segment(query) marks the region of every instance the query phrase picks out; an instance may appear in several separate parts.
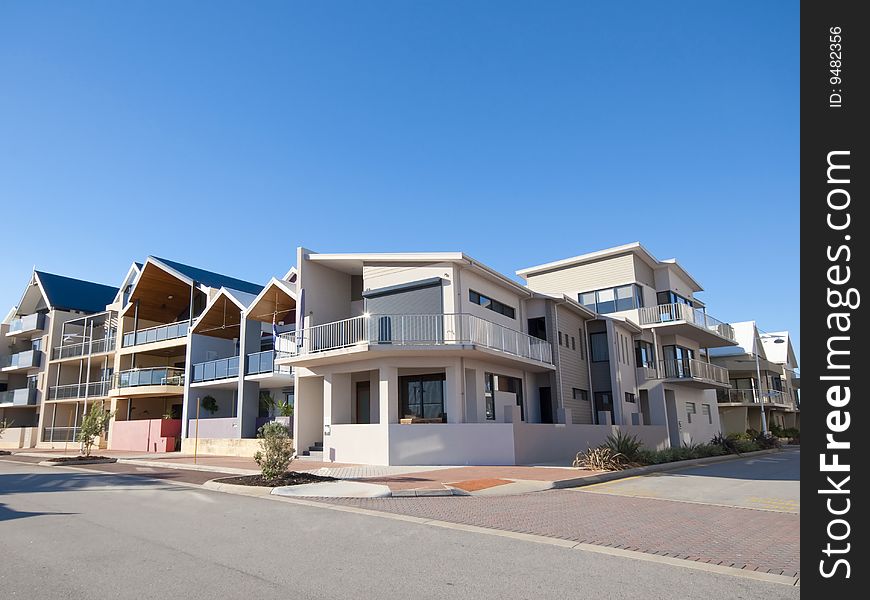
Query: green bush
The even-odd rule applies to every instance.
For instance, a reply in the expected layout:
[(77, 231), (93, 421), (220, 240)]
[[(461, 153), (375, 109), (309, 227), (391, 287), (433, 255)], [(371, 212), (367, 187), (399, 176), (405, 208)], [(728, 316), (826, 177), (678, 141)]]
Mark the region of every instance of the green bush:
[(599, 471), (615, 471), (624, 469), (631, 466), (623, 455), (615, 452), (607, 446), (598, 446), (577, 454), (573, 462), (574, 468), (582, 468)]
[(260, 439), (260, 450), (255, 453), (254, 458), (261, 470), (263, 478), (270, 481), (283, 476), (293, 459), (293, 446), (289, 433), (285, 427), (279, 423), (274, 421), (265, 424), (257, 431)]
[(799, 440), (800, 436), (800, 430), (796, 428), (787, 428), (783, 430), (783, 436), (781, 437), (786, 437), (792, 440)]
[(604, 444), (605, 447), (609, 448), (612, 452), (623, 455), (629, 461), (635, 461), (638, 453), (642, 446), (642, 442), (634, 435), (629, 435), (618, 430), (615, 436), (612, 434), (608, 436)]
[(734, 441), (736, 450), (738, 454), (746, 453), (756, 451), (761, 449), (758, 445), (754, 440), (749, 440), (739, 439)]
[(782, 445), (779, 440), (779, 436), (771, 433), (766, 434), (760, 434), (755, 438), (754, 442), (758, 445), (760, 449), (771, 449), (778, 448)]

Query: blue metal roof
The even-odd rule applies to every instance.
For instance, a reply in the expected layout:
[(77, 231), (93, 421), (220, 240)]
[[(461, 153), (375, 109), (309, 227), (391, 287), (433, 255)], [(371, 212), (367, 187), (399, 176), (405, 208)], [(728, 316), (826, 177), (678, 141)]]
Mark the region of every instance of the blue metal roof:
[(50, 304), (54, 309), (79, 310), (94, 313), (106, 310), (106, 306), (114, 301), (119, 288), (39, 271), (35, 271)]
[(255, 295), (259, 294), (263, 286), (246, 281), (234, 278), (173, 261), (157, 257), (151, 257), (197, 282), (212, 288), (216, 288), (225, 287)]

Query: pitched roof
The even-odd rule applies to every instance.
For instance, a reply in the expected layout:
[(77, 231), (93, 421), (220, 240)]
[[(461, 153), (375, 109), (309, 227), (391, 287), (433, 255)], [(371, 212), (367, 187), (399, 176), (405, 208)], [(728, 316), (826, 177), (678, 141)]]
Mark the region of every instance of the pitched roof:
[(105, 310), (107, 305), (112, 303), (118, 291), (115, 287), (53, 274), (40, 271), (34, 271), (50, 306), (55, 309), (79, 310), (87, 312), (100, 312)]
[(149, 257), (160, 262), (181, 274), (199, 283), (212, 288), (219, 288), (224, 287), (255, 295), (259, 294), (263, 286), (202, 269), (173, 261), (157, 257)]

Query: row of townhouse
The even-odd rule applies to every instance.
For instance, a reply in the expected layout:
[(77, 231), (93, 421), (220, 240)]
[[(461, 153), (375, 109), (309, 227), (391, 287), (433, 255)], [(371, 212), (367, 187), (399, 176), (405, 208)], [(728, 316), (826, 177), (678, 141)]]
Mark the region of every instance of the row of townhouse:
[(264, 286), (156, 257), (132, 265), (118, 289), (35, 271), (18, 307), (5, 319), (1, 333), (9, 345), (0, 354), (5, 365), (0, 418), (14, 422), (0, 442), (15, 447), (62, 447), (74, 441), (84, 413), (95, 405), (113, 412), (104, 446), (116, 450), (252, 454), (258, 427), (272, 418), (286, 419), (299, 452), (329, 461), (391, 465), (462, 464), (523, 464), (564, 460), (619, 430), (635, 435), (651, 448), (707, 441), (717, 432), (760, 429), (761, 406), (771, 424), (798, 426), (796, 361), (787, 332), (762, 336), (752, 322), (732, 326), (714, 319), (695, 295), (703, 289), (675, 260), (660, 261), (636, 243), (517, 271), (524, 285), (461, 253), (321, 254), (299, 247), (294, 268)]

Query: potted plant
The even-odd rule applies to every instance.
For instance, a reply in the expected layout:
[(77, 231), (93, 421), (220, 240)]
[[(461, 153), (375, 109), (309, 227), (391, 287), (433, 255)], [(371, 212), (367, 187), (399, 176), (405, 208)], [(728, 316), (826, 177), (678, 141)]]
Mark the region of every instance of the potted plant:
[(210, 395), (204, 396), (201, 401), (201, 405), (202, 409), (208, 412), (212, 415), (216, 413), (219, 409), (218, 403), (214, 397)]

